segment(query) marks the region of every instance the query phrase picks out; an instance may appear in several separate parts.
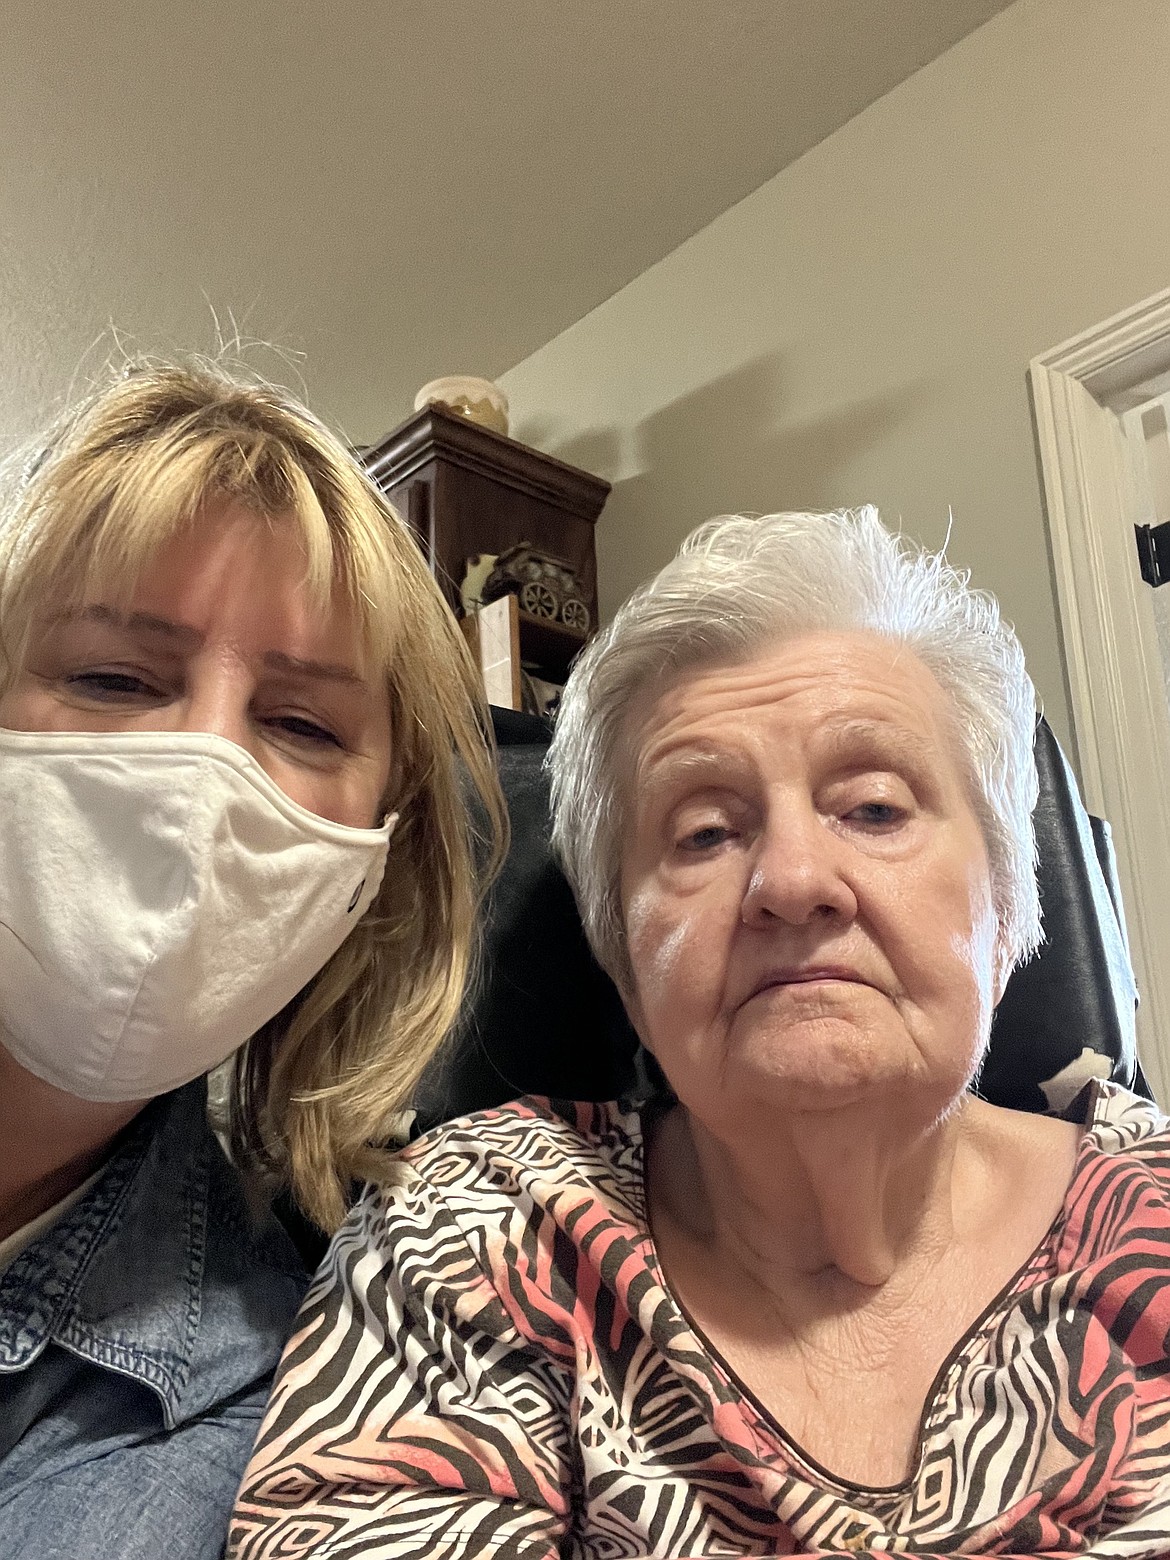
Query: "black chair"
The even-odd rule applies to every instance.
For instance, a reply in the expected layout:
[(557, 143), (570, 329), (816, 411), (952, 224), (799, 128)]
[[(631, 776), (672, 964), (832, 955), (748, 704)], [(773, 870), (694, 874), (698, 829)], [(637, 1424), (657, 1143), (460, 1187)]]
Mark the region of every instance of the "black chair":
[[(653, 1075), (653, 1064), (641, 1051), (614, 988), (589, 953), (569, 887), (549, 851), (548, 782), (543, 766), (550, 731), (541, 720), (494, 710), (501, 774), (514, 830), (509, 856), (488, 905), (482, 973), (459, 1033), (427, 1072), (418, 1092), (416, 1131), (526, 1093), (595, 1100), (618, 1097)], [(1049, 727), (1041, 720), (1035, 738), (1041, 793), (1036, 813), (1040, 889), (1047, 940), (1037, 957), (1013, 974), (995, 1017), (990, 1048), (979, 1082), (980, 1093), (996, 1104), (1034, 1111), (1071, 1111), (1083, 1083), (1095, 1072), (1149, 1095), (1135, 1055), (1135, 986), (1127, 948), (1108, 825), (1086, 814), (1074, 778)]]

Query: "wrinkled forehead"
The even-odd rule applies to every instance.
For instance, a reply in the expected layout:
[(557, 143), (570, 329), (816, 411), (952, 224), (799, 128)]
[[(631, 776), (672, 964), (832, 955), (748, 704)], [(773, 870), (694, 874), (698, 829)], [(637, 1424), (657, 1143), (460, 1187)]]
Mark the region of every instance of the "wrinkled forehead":
[(778, 732), (791, 728), (827, 759), (847, 761), (851, 753), (880, 759), (913, 758), (918, 766), (951, 772), (972, 803), (975, 798), (974, 780), (955, 702), (919, 656), (896, 642), (866, 631), (808, 633), (769, 642), (748, 655), (673, 668), (645, 682), (631, 701), (619, 729), (617, 780), (628, 802), (662, 765), (699, 762), (705, 752), (718, 752), (729, 743), (764, 743)]

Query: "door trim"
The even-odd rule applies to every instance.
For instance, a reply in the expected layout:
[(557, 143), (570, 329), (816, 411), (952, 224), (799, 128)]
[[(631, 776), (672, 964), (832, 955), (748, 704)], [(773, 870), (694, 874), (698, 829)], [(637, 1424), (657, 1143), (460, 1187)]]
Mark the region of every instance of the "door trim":
[(1119, 415), (1152, 394), (1150, 383), (1170, 372), (1170, 288), (1032, 360), (1029, 376), (1078, 767), (1087, 804), (1112, 824), (1134, 964), (1142, 999), (1138, 1014), (1138, 1036), (1144, 1067), (1160, 1100), (1170, 1102), (1170, 726), (1155, 627), (1132, 539), (1133, 486)]

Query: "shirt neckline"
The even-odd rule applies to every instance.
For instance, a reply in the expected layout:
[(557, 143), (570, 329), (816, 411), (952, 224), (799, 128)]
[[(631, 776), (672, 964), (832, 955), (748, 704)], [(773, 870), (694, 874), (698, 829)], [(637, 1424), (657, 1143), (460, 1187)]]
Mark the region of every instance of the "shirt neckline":
[(667, 1279), (650, 1224), (647, 1141), (649, 1132), (676, 1101), (655, 1099), (637, 1109), (639, 1139), (637, 1184), (641, 1200), (640, 1214), (647, 1251), (647, 1260), (657, 1284), (709, 1359), (741, 1396), (760, 1425), (774, 1438), (797, 1465), (845, 1496), (889, 1499), (911, 1494), (920, 1475), (933, 1423), (940, 1407), (943, 1387), (951, 1373), (984, 1343), (990, 1322), (1017, 1296), (1035, 1285), (1050, 1266), (1058, 1249), (1079, 1181), (1085, 1175), (1090, 1157), (1107, 1152), (1096, 1135), (1098, 1129), (1109, 1126), (1108, 1109), (1110, 1101), (1125, 1090), (1104, 1080), (1094, 1079), (1089, 1082), (1084, 1124), (1068, 1185), (1059, 1211), (1033, 1250), (956, 1341), (942, 1361), (923, 1400), (909, 1473), (906, 1479), (884, 1486), (847, 1479), (814, 1458), (791, 1434), (742, 1379), (690, 1313)]

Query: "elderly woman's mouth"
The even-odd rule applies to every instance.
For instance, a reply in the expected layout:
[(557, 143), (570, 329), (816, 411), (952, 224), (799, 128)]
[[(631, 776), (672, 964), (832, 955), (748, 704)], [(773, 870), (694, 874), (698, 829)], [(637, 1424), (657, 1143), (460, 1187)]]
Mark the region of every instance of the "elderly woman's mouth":
[(748, 1000), (771, 990), (827, 984), (846, 984), (872, 986), (873, 982), (867, 979), (856, 970), (832, 964), (781, 969), (769, 972), (758, 981), (749, 992)]

